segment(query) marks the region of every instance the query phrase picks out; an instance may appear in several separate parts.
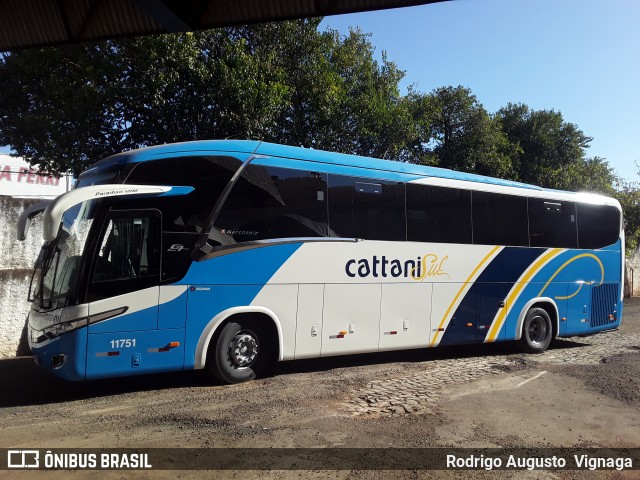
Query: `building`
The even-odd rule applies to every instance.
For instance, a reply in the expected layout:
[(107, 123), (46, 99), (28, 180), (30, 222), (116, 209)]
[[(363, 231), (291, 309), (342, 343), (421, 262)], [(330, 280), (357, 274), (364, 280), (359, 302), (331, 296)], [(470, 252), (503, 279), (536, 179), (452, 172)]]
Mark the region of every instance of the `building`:
[(40, 222), (36, 219), (31, 227), (35, 229), (35, 235), (30, 235), (26, 241), (20, 243), (16, 238), (16, 223), (21, 212), (26, 208), (43, 200), (52, 199), (69, 190), (74, 182), (70, 174), (58, 178), (40, 174), (22, 159), (0, 154), (0, 248), (2, 252), (0, 256), (0, 320), (0, 358), (15, 356), (19, 352), (18, 348), (29, 307), (27, 300), (30, 280), (34, 261), (42, 244)]

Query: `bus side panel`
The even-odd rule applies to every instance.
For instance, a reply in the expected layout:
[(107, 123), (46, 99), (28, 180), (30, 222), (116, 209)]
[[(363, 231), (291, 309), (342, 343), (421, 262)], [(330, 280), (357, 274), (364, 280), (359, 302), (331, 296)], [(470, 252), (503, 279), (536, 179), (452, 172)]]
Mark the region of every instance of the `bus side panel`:
[(158, 317), (158, 330), (181, 328), (184, 329), (186, 321), (187, 307), (187, 287), (180, 285), (160, 286), (160, 301)]
[[(608, 313), (620, 308), (620, 303), (614, 295), (618, 281), (620, 253), (615, 251), (599, 251), (567, 250), (549, 260), (530, 281), (509, 307), (509, 313), (502, 329), (506, 332), (504, 339), (511, 340), (519, 337), (519, 321), (521, 313), (530, 300), (536, 298), (549, 298), (557, 305), (559, 319), (559, 336), (579, 335), (601, 330), (614, 328), (619, 325), (619, 314), (616, 321), (609, 321)], [(606, 290), (603, 295), (598, 296), (609, 300), (599, 307), (600, 317), (606, 313), (607, 319), (599, 318), (597, 326), (591, 319), (592, 301), (592, 292), (594, 288)], [(603, 303), (598, 300), (597, 305)]]
[(158, 326), (158, 308), (160, 287), (156, 286), (95, 301), (89, 303), (89, 315), (94, 318), (121, 309), (126, 309), (123, 314), (115, 316), (96, 322), (90, 322), (89, 329), (89, 334), (152, 330), (156, 330)]
[(620, 323), (620, 305), (621, 287), (620, 283), (621, 271), (620, 252), (610, 249), (594, 251), (573, 251), (565, 263), (570, 278), (567, 296), (568, 300), (567, 325), (565, 335), (580, 335), (618, 327)]
[(183, 369), (184, 355), (184, 329), (169, 329), (160, 331), (156, 330), (88, 334), (87, 362), (87, 379), (178, 370)]
[[(432, 332), (441, 340), (436, 345), (459, 345), (477, 342), (476, 331), (478, 316), (478, 284), (441, 283), (434, 285), (433, 296), (436, 301), (433, 309), (437, 316), (433, 319), (439, 322), (437, 329), (444, 328), (444, 332), (440, 331)], [(449, 303), (449, 299), (455, 298), (458, 294), (457, 292), (465, 292), (464, 296), (460, 296), (461, 300), (459, 304), (452, 308), (453, 303)], [(446, 308), (448, 315), (440, 319), (439, 311)], [(441, 303), (439, 310), (436, 306)], [(443, 303), (441, 299), (446, 299)]]
[(326, 284), (324, 292), (323, 327), (321, 355), (326, 356), (370, 352), (377, 351), (379, 342), (381, 284)]
[(505, 339), (504, 328), (504, 320), (513, 301), (509, 301), (509, 297), (516, 292), (521, 278), (546, 250), (539, 248), (504, 247), (487, 266), (478, 277), (466, 294), (455, 311), (449, 326), (442, 336), (441, 345), (453, 345), (462, 343), (483, 342), (491, 342)]
[(281, 328), (283, 352), (281, 352), (283, 360), (289, 360), (294, 358), (296, 337), (296, 322), (298, 307), (297, 303), (298, 295), (298, 285), (265, 285), (251, 303), (252, 306), (264, 307), (274, 313)]
[(324, 295), (324, 284), (300, 284), (298, 290), (298, 302), (295, 345), (295, 359), (319, 357), (321, 352), (323, 319), (322, 318)]
[(379, 336), (379, 350), (391, 350), (405, 348), (422, 348), (429, 344), (430, 340), (431, 322), (430, 323), (433, 285), (432, 283), (408, 283), (392, 284), (382, 284), (382, 293), (381, 316)]
[(477, 310), (477, 288), (473, 288), (478, 284), (466, 283), (435, 283), (433, 293), (434, 302), (432, 309), (433, 322), (431, 346), (442, 345), (452, 345), (473, 343), (477, 341), (476, 334)]
[(566, 318), (565, 322), (567, 326), (565, 331), (565, 335), (578, 335), (588, 333), (590, 329), (589, 318), (589, 312), (591, 301), (591, 285), (586, 284), (582, 284), (571, 282), (568, 286), (568, 305)]
[(187, 305), (188, 314), (185, 344), (185, 369), (191, 369), (195, 367), (198, 342), (209, 322), (216, 318), (220, 313), (235, 307), (245, 307), (250, 305), (252, 301), (258, 294), (264, 285), (193, 285), (189, 287)]
[[(198, 262), (194, 262), (181, 282), (188, 286), (186, 334), (185, 369), (195, 368), (198, 342), (208, 324), (222, 312), (235, 307), (248, 307), (266, 284), (300, 246), (300, 242), (291, 244), (282, 244), (240, 251)], [(291, 300), (295, 306), (296, 297)]]

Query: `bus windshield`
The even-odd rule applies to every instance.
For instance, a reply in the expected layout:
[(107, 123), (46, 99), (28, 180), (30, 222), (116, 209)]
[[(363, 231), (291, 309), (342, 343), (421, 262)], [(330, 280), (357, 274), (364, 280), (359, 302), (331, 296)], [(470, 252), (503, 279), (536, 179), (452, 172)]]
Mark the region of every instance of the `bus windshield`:
[(41, 309), (51, 309), (64, 306), (69, 295), (75, 289), (80, 271), (82, 257), (87, 238), (94, 219), (97, 201), (91, 200), (81, 203), (67, 210), (63, 216), (60, 230), (57, 238), (42, 247), (41, 260), (38, 264), (34, 274), (37, 281), (34, 300)]

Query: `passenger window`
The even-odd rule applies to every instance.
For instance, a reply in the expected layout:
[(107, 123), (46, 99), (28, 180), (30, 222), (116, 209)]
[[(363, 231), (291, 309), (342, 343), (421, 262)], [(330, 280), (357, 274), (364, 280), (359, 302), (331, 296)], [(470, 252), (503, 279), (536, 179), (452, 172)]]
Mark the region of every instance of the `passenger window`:
[(576, 210), (575, 203), (561, 201), (528, 198), (529, 232), (530, 246), (537, 247), (577, 248), (577, 235)]
[(407, 233), (409, 241), (471, 244), (472, 240), (471, 207), (471, 195), (470, 191), (449, 188), (428, 186), (415, 184), (407, 184)]
[(404, 184), (379, 180), (337, 175), (329, 175), (329, 224), (334, 236), (378, 240), (404, 241), (406, 237), (405, 202), (405, 193)]
[(524, 246), (529, 246), (527, 214), (527, 197), (472, 191), (473, 240), (473, 244)]
[(586, 249), (596, 249), (605, 247), (616, 243), (620, 235), (620, 213), (618, 209), (612, 206), (581, 204), (577, 204), (578, 236), (579, 248)]
[(224, 244), (267, 239), (319, 237), (332, 236), (327, 224), (327, 183), (326, 174), (317, 172), (252, 165), (248, 165), (245, 169), (230, 193), (215, 222), (217, 230), (216, 235), (219, 243)]

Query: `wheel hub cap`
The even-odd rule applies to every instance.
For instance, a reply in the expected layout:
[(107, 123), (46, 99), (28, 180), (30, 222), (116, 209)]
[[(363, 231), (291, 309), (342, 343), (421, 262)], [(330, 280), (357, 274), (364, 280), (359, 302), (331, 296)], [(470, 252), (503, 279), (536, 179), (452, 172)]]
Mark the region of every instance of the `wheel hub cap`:
[(529, 328), (529, 337), (532, 342), (536, 344), (543, 343), (546, 337), (547, 333), (547, 329), (546, 324), (541, 317), (535, 317), (531, 322)]
[(250, 332), (239, 332), (231, 341), (229, 348), (230, 357), (233, 363), (239, 367), (245, 367), (252, 363), (256, 358), (258, 354), (258, 345), (255, 337)]

